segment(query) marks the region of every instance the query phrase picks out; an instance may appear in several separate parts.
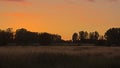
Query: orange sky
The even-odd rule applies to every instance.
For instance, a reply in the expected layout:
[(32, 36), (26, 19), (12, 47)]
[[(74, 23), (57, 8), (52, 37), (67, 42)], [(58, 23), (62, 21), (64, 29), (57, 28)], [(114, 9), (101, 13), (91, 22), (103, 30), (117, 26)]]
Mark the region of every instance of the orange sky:
[(11, 27), (15, 29), (21, 28), (25, 28), (32, 31), (54, 33), (62, 35), (62, 38), (66, 40), (71, 39), (71, 35), (75, 32), (78, 32), (82, 30), (88, 31), (88, 32), (97, 30), (101, 34), (102, 34), (108, 29), (112, 27), (120, 27), (120, 1), (118, 0), (0, 0), (0, 27), (1, 29), (5, 29), (9, 27)]

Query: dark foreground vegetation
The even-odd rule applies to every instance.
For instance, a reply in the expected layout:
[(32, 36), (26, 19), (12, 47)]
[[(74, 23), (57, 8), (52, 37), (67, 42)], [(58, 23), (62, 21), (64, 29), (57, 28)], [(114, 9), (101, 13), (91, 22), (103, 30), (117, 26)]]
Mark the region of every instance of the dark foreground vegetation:
[(120, 28), (111, 28), (106, 31), (104, 35), (99, 35), (99, 32), (95, 31), (93, 32), (89, 32), (89, 33), (86, 31), (81, 31), (78, 33), (74, 33), (72, 36), (72, 40), (68, 41), (63, 40), (61, 37), (61, 35), (56, 34), (52, 34), (45, 32), (41, 33), (37, 32), (33, 32), (29, 31), (28, 30), (23, 28), (19, 29), (17, 29), (14, 33), (12, 29), (13, 28), (9, 28), (5, 30), (0, 30), (0, 45), (3, 46), (10, 44), (19, 45), (30, 45), (28, 44), (32, 45), (31, 44), (39, 43), (39, 45), (50, 45), (58, 43), (62, 43), (75, 44), (79, 45), (84, 44), (92, 44), (104, 46), (107, 45), (109, 46), (114, 45), (118, 45), (120, 44), (119, 40), (120, 42)]
[(118, 47), (111, 47), (93, 46), (10, 46), (6, 47), (0, 47), (0, 68), (120, 68), (120, 48)]

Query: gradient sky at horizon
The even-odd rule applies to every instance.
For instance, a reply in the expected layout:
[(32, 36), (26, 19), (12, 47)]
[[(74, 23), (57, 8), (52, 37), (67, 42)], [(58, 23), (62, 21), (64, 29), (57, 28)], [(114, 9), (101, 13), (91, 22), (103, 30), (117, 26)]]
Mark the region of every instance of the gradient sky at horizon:
[(71, 37), (74, 32), (78, 32), (82, 30), (90, 32), (93, 31), (97, 31), (101, 34), (105, 34), (103, 33), (108, 29), (112, 27), (120, 27), (120, 0), (0, 0), (0, 29), (5, 29), (9, 27), (16, 29), (21, 28), (25, 28), (31, 31), (40, 32), (47, 32), (52, 33), (59, 34), (66, 40), (71, 39)]

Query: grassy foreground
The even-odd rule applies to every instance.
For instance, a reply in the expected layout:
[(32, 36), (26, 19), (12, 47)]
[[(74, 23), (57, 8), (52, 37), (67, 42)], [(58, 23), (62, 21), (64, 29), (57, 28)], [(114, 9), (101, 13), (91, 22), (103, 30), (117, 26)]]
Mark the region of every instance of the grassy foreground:
[(0, 68), (120, 68), (120, 47), (103, 47), (97, 46), (99, 47), (91, 46), (7, 46), (5, 47), (0, 47)]

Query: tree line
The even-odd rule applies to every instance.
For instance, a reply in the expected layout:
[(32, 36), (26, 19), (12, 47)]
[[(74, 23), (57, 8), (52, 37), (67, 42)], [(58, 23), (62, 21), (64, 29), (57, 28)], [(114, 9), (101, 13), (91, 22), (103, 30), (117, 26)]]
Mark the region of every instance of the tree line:
[(2, 46), (6, 45), (10, 43), (14, 43), (18, 45), (20, 44), (21, 45), (25, 45), (29, 44), (31, 45), (33, 43), (39, 43), (41, 45), (48, 45), (56, 43), (70, 43), (70, 44), (72, 43), (80, 45), (81, 44), (86, 44), (86, 43), (90, 44), (103, 45), (111, 45), (115, 44), (116, 45), (120, 45), (120, 28), (111, 28), (107, 30), (103, 36), (100, 35), (99, 32), (95, 31), (93, 32), (89, 32), (89, 33), (86, 31), (79, 31), (78, 33), (74, 32), (76, 33), (73, 33), (72, 37), (72, 41), (66, 41), (61, 38), (62, 36), (57, 34), (53, 34), (45, 32), (41, 33), (37, 32), (33, 32), (29, 31), (28, 30), (24, 28), (18, 29), (14, 32), (12, 28), (8, 28), (5, 30), (1, 30), (0, 28), (0, 45)]
[(79, 42), (84, 43), (89, 43), (92, 42), (90, 43), (97, 41), (99, 37), (99, 33), (97, 31), (88, 33), (87, 31), (81, 31), (78, 33), (74, 33), (72, 37), (73, 43), (81, 43)]
[(77, 33), (75, 33), (77, 32), (73, 33), (72, 38), (73, 43), (80, 44), (87, 44), (85, 43), (100, 45), (114, 45), (112, 44), (116, 45), (120, 45), (120, 28), (111, 28), (107, 30), (104, 35), (100, 35), (99, 32), (95, 31), (93, 32), (89, 32), (89, 33), (86, 31), (81, 31)]
[(22, 45), (25, 45), (33, 43), (40, 43), (42, 45), (46, 45), (54, 43), (59, 43), (63, 41), (61, 38), (61, 36), (57, 34), (52, 34), (45, 32), (41, 33), (28, 31), (28, 30), (24, 28), (18, 29), (17, 29), (14, 33), (12, 28), (8, 28), (5, 30), (1, 30), (0, 28), (0, 45), (6, 45), (10, 43), (14, 43)]

